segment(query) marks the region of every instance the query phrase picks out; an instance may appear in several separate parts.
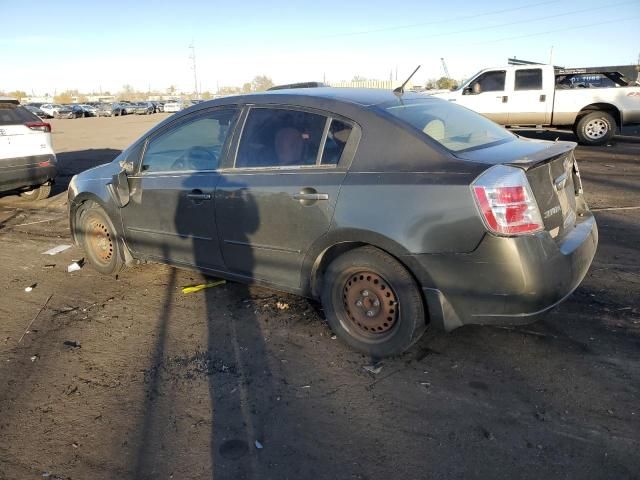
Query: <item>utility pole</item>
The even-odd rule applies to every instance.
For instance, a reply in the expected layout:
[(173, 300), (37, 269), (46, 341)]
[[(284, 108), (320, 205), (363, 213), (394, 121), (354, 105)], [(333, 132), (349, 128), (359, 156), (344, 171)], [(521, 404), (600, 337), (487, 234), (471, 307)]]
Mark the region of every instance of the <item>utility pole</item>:
[(196, 99), (199, 99), (198, 87), (197, 74), (196, 66), (195, 47), (193, 41), (192, 42), (188, 48), (191, 49), (191, 53), (189, 57), (189, 58), (192, 62), (192, 66), (194, 77), (194, 92), (196, 96)]

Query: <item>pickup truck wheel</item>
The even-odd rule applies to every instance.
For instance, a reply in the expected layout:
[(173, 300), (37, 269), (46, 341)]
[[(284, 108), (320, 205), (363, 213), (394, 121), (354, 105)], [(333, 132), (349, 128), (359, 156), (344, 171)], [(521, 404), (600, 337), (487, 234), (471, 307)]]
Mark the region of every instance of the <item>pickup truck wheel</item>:
[(87, 207), (79, 207), (82, 209), (77, 213), (76, 230), (76, 236), (89, 261), (98, 272), (103, 274), (110, 275), (118, 273), (123, 267), (123, 262), (120, 250), (119, 242), (113, 224), (104, 210), (101, 207), (91, 204)]
[(326, 270), (323, 283), (322, 302), (328, 323), (335, 334), (356, 350), (377, 358), (401, 354), (420, 338), (426, 329), (424, 306), (418, 286), (408, 271), (391, 256), (374, 247), (362, 247), (350, 251), (335, 259)]
[(606, 143), (612, 139), (616, 132), (616, 124), (614, 118), (608, 113), (604, 111), (595, 111), (582, 116), (575, 125), (575, 132), (580, 144), (587, 145), (601, 145)]
[(19, 195), (22, 199), (29, 202), (48, 198), (50, 194), (51, 190), (51, 185), (49, 182), (48, 184), (44, 184), (31, 190), (23, 192)]

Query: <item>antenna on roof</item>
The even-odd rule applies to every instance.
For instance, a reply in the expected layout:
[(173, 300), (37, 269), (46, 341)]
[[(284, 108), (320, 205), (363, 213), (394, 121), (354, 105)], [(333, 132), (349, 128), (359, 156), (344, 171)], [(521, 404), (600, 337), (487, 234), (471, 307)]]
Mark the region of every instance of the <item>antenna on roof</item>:
[(402, 95), (404, 92), (404, 88), (411, 79), (419, 69), (422, 65), (418, 65), (411, 75), (407, 78), (403, 84), (392, 91), (397, 95)]

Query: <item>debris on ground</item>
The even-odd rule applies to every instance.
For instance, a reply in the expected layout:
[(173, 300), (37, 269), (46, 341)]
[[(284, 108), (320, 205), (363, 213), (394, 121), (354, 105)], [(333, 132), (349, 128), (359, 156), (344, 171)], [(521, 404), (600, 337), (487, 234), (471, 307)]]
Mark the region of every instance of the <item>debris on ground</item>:
[(30, 359), (33, 363), (34, 362), (38, 359), (38, 355), (34, 355), (30, 357)]
[(51, 294), (37, 313), (33, 318), (18, 341), (18, 345), (21, 342), (25, 335), (29, 332), (32, 325), (47, 305), (53, 296), (53, 294)]
[(55, 268), (56, 264), (45, 264), (43, 268), (50, 269)]
[(52, 256), (62, 252), (70, 248), (71, 248), (72, 245), (65, 244), (61, 244), (48, 250), (45, 252), (43, 252), (43, 254), (50, 255)]
[(364, 366), (363, 369), (375, 375), (379, 374), (381, 372), (382, 368), (382, 364), (380, 363), (375, 363), (373, 364)]
[(182, 293), (186, 294), (193, 293), (209, 288), (216, 287), (225, 284), (226, 282), (224, 279), (215, 281), (203, 284), (193, 285), (182, 287)]
[(74, 348), (81, 348), (81, 346), (80, 342), (76, 341), (68, 340), (66, 340), (62, 343), (66, 346), (68, 346)]
[(278, 301), (277, 303), (276, 301), (276, 308), (280, 310), (286, 310), (290, 308), (289, 304), (287, 303)]
[(257, 440), (255, 442), (255, 447), (258, 449), (263, 449), (263, 445)]
[(35, 283), (29, 286), (24, 289), (25, 292), (31, 292), (35, 287), (36, 289), (37, 283)]
[(84, 259), (79, 259), (81, 260), (74, 261), (70, 264), (68, 265), (67, 269), (68, 273), (75, 272), (73, 271), (78, 271), (83, 267), (84, 263)]

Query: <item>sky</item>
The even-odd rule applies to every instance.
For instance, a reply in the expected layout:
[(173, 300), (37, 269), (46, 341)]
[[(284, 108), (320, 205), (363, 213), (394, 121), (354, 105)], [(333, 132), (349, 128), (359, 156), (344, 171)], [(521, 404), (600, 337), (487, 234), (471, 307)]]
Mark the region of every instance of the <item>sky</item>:
[(21, 90), (38, 95), (74, 88), (84, 92), (119, 91), (126, 83), (138, 90), (165, 90), (172, 85), (182, 92), (193, 92), (195, 84), (189, 45), (194, 44), (198, 90), (215, 92), (218, 86), (240, 86), (257, 75), (268, 75), (277, 84), (301, 81), (330, 81), (351, 80), (355, 75), (378, 79), (405, 78), (419, 63), (423, 66), (414, 78), (415, 84), (444, 75), (440, 58), (444, 58), (452, 77), (462, 79), (485, 67), (503, 65), (512, 57), (570, 67), (635, 64), (640, 54), (640, 0), (499, 0), (443, 2), (407, 0), (395, 3), (357, 0), (289, 1), (146, 1), (140, 0), (97, 2), (62, 0), (23, 3), (10, 0), (0, 0), (0, 10), (5, 21), (0, 32), (0, 91)]

